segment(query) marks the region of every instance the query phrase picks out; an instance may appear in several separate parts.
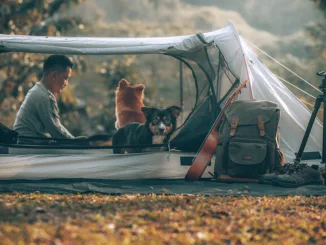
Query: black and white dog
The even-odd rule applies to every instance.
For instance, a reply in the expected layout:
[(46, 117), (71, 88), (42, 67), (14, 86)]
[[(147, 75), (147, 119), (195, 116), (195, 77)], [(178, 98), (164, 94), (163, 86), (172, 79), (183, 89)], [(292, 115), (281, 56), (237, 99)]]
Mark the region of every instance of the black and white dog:
[[(145, 124), (135, 123), (131, 123), (126, 125), (118, 130), (114, 135), (112, 141), (112, 146), (135, 145), (142, 145), (163, 144), (167, 143), (172, 133), (176, 130), (177, 124), (177, 118), (180, 116), (181, 108), (176, 106), (172, 106), (165, 109), (152, 108), (142, 107), (141, 109), (146, 118)], [(127, 151), (128, 153), (135, 152), (141, 152), (141, 148), (122, 148), (118, 149), (114, 149), (114, 153), (124, 153)]]

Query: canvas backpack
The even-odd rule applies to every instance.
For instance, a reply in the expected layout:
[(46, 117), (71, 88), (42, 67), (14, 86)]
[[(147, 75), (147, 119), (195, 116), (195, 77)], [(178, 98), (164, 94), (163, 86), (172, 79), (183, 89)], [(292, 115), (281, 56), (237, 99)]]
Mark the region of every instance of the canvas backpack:
[(280, 111), (277, 104), (269, 101), (259, 101), (252, 100), (250, 101), (233, 101), (225, 112), (225, 116), (218, 129), (220, 137), (216, 150), (216, 155), (214, 172), (216, 176), (223, 175), (227, 175), (233, 177), (254, 178), (258, 178), (260, 175), (275, 171), (277, 169), (281, 168), (284, 163), (283, 155), (279, 147), (279, 129)]

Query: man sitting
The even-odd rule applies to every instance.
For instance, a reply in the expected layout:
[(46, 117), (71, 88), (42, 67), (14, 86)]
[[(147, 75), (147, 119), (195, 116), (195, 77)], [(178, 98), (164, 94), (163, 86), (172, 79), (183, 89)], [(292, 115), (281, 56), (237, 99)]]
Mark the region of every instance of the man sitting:
[[(71, 76), (73, 64), (69, 59), (69, 58), (63, 55), (51, 55), (44, 61), (43, 68), (43, 75), (41, 81), (36, 83), (34, 87), (29, 90), (17, 114), (13, 129), (18, 132), (20, 136), (45, 137), (68, 139), (74, 139), (75, 137), (61, 124), (60, 120), (58, 104), (54, 94), (60, 93), (68, 84), (68, 81)], [(85, 138), (87, 137), (81, 136), (76, 138)]]

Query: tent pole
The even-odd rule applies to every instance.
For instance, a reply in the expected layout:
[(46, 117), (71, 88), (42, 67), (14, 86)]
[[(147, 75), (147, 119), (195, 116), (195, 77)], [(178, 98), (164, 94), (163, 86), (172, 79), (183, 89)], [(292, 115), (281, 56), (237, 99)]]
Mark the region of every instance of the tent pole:
[(320, 72), (322, 73), (317, 73), (317, 75), (322, 76), (323, 76), (321, 88), (322, 88), (323, 96), (323, 104), (324, 108), (323, 115), (323, 135), (322, 152), (322, 162), (325, 166), (325, 170), (326, 168), (326, 130), (325, 125), (326, 113), (325, 109), (326, 111), (326, 72)]
[(180, 106), (182, 110), (181, 113), (181, 122), (183, 122), (183, 112), (184, 106), (183, 91), (183, 76), (182, 61), (179, 61), (179, 73), (180, 89)]

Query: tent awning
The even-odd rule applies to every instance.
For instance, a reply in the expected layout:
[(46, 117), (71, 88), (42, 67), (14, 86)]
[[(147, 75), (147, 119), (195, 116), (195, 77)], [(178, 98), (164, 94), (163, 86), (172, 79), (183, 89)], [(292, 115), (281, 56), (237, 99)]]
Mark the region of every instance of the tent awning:
[(216, 36), (225, 34), (231, 30), (227, 27), (216, 31), (202, 34), (204, 41), (203, 43), (196, 35), (177, 36), (171, 37), (129, 38), (111, 38), (89, 37), (61, 37), (39, 36), (13, 35), (0, 35), (0, 52), (19, 52), (42, 53), (56, 54), (61, 53), (73, 55), (90, 55), (123, 54), (147, 54), (164, 53), (191, 52), (199, 49), (206, 45), (204, 42), (209, 43), (213, 41)]

